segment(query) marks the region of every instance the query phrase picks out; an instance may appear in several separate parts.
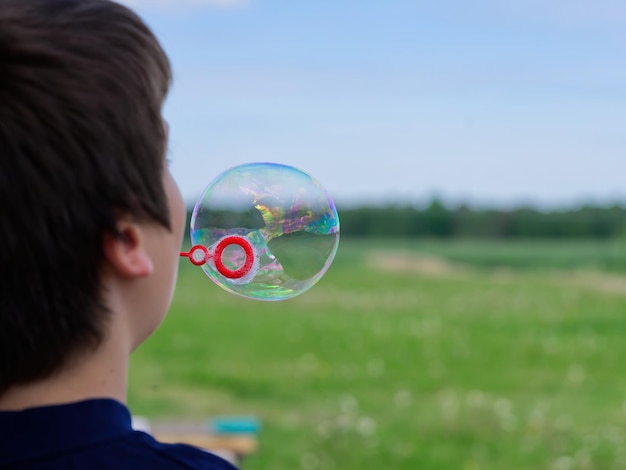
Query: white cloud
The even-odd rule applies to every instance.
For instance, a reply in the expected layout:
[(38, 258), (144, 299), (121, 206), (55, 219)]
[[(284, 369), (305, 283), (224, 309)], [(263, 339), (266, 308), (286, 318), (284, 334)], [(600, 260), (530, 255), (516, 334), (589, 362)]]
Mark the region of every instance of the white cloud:
[(245, 6), (248, 2), (248, 0), (117, 0), (118, 2), (130, 7), (145, 10), (172, 10), (208, 8), (231, 8)]
[(511, 13), (529, 14), (550, 20), (556, 20), (569, 26), (598, 25), (623, 25), (626, 21), (626, 3), (622, 0), (553, 0), (549, 1), (541, 0), (509, 0), (505, 4)]
[(471, 15), (490, 18), (494, 15), (506, 18), (514, 18), (520, 22), (547, 23), (553, 24), (558, 27), (578, 28), (595, 27), (618, 27), (622, 29), (626, 22), (626, 1), (622, 0), (476, 0), (469, 2), (462, 0), (440, 0), (436, 3), (438, 11), (454, 12), (461, 17)]

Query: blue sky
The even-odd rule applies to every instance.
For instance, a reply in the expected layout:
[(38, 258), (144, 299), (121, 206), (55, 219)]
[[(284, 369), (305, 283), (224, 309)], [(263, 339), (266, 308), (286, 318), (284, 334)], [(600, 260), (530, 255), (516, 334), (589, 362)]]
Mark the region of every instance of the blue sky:
[(215, 176), (234, 165), (247, 162), (270, 161), (293, 165), (317, 177), (338, 203), (421, 202), (435, 194), (449, 201), (494, 205), (532, 203), (547, 206), (571, 205), (584, 201), (626, 201), (626, 3), (622, 0), (384, 0), (126, 0), (154, 30), (172, 61), (176, 79), (164, 111), (171, 128), (170, 148), (174, 174), (187, 201), (192, 202)]

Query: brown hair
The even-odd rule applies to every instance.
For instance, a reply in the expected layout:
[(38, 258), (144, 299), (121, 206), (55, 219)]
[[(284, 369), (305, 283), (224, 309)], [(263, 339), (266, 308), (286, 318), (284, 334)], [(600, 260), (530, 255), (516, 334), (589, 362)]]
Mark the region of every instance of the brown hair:
[(0, 284), (0, 393), (12, 385), (42, 379), (60, 368), (72, 355), (97, 346), (102, 339), (107, 312), (100, 299), (101, 244), (103, 233), (115, 233), (116, 215), (123, 211), (139, 218), (150, 218), (169, 228), (167, 202), (162, 182), (166, 138), (160, 111), (171, 80), (169, 61), (149, 28), (128, 8), (107, 0), (0, 0), (0, 215), (0, 268), (4, 272)]

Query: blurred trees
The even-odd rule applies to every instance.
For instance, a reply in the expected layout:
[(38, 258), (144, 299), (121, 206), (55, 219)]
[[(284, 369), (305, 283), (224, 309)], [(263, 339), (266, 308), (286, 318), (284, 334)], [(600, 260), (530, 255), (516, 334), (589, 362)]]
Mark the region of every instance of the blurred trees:
[[(584, 238), (607, 239), (622, 237), (626, 238), (626, 206), (616, 205), (605, 207), (587, 205), (575, 208), (546, 211), (531, 207), (520, 207), (511, 209), (473, 208), (463, 205), (456, 207), (448, 207), (440, 199), (434, 199), (423, 207), (404, 205), (349, 207), (337, 206), (341, 227), (341, 236), (360, 237), (487, 238)], [(191, 212), (191, 208), (188, 213), (187, 228), (187, 237)]]
[(447, 207), (439, 200), (433, 199), (430, 204), (422, 208), (411, 206), (393, 205), (386, 207), (364, 207), (338, 208), (342, 236), (365, 237), (419, 237), (442, 238), (462, 237), (473, 238), (590, 238), (605, 239), (626, 236), (626, 207), (619, 206), (603, 207), (585, 206), (564, 210), (543, 211), (532, 207), (521, 207), (513, 209), (495, 209), (471, 208), (467, 206)]

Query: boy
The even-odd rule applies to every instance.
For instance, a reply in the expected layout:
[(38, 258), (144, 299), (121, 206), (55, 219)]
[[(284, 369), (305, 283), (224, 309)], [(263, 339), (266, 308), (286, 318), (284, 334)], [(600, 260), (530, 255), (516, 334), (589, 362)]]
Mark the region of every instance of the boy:
[(3, 273), (0, 288), (0, 469), (57, 469), (61, 468), (122, 469), (200, 468), (226, 470), (235, 468), (216, 456), (189, 446), (159, 444), (149, 435), (131, 430), (129, 412), (125, 406), (129, 354), (157, 328), (171, 302), (185, 215), (182, 197), (165, 163), (166, 131), (160, 112), (170, 81), (170, 67), (167, 57), (146, 25), (132, 11), (108, 0), (0, 0), (0, 263)]

